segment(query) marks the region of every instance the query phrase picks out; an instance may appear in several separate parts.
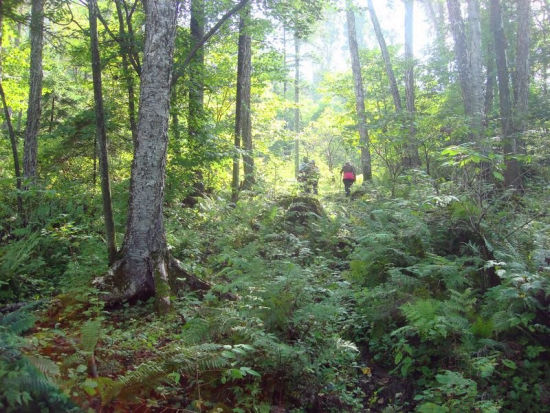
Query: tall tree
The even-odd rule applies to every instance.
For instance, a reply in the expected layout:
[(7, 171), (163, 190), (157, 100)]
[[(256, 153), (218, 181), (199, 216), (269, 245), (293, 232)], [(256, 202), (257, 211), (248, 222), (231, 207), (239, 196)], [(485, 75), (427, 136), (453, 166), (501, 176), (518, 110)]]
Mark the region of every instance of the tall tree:
[(372, 173), (370, 147), (370, 141), (367, 128), (365, 108), (365, 100), (363, 83), (360, 63), (358, 46), (356, 36), (355, 16), (350, 2), (348, 0), (346, 14), (348, 33), (348, 40), (351, 59), (354, 82), (354, 86), (356, 106), (357, 124), (359, 135), (359, 145), (361, 153), (361, 167), (363, 175), (363, 182), (372, 180)]
[(119, 27), (119, 34), (120, 40), (119, 45), (121, 54), (123, 74), (126, 84), (128, 99), (128, 112), (130, 127), (134, 144), (135, 144), (137, 137), (136, 112), (135, 107), (135, 95), (134, 76), (130, 69), (130, 63), (132, 56), (132, 40), (130, 35), (126, 29), (126, 21), (129, 20), (124, 7), (123, 0), (115, 0)]
[[(527, 126), (528, 106), (529, 84), (530, 65), (529, 61), (531, 20), (531, 0), (517, 0), (517, 18), (518, 24), (517, 31), (516, 54), (515, 91), (515, 107), (517, 131), (520, 133), (525, 131)], [(518, 136), (519, 148), (521, 152), (525, 152), (525, 146), (522, 138)]]
[(416, 143), (415, 110), (414, 62), (413, 45), (413, 0), (404, 0), (405, 6), (405, 59), (406, 63), (405, 80), (406, 102), (409, 135), (406, 143), (406, 147), (404, 159), (404, 165), (407, 167), (415, 167), (420, 165), (420, 159), (418, 153), (418, 148)]
[(482, 125), (484, 109), (483, 98), (482, 52), (481, 31), (480, 9), (479, 0), (468, 0), (468, 19), (470, 30), (470, 38), (469, 49), (470, 65), (472, 96), (472, 113), (471, 126), (473, 136), (478, 140), (482, 137)]
[(402, 105), (400, 95), (388, 50), (373, 4), (372, 0), (367, 1), (370, 16), (376, 36), (377, 40), (379, 44), (384, 63), (385, 70), (388, 78), (391, 93), (396, 111), (401, 114), (402, 110)]
[[(250, 189), (255, 182), (254, 171), (253, 144), (252, 137), (251, 114), (251, 92), (252, 56), (250, 28), (250, 7), (246, 7), (242, 12), (239, 38), (243, 37), (242, 46), (242, 69), (241, 78), (237, 81), (242, 84), (241, 97), (240, 118), (241, 126), (240, 130), (244, 149), (243, 154), (244, 179), (243, 188)], [(239, 41), (239, 53), (241, 50), (241, 44)]]
[(26, 127), (25, 132), (23, 164), (23, 173), (25, 178), (32, 180), (36, 179), (37, 169), (37, 150), (38, 144), (37, 140), (41, 111), (42, 78), (43, 78), (42, 64), (43, 42), (44, 18), (44, 0), (32, 0), (31, 14), (30, 35), (31, 50), (30, 61), (29, 92)]
[(451, 31), (454, 41), (455, 56), (457, 64), (459, 80), (462, 94), (465, 112), (466, 116), (472, 117), (474, 111), (473, 106), (473, 93), (472, 76), (468, 53), (468, 48), (466, 32), (459, 1), (457, 0), (447, 0), (447, 6), (449, 17)]
[(156, 293), (159, 310), (165, 310), (170, 306), (169, 285), (171, 275), (185, 277), (188, 284), (195, 288), (208, 288), (207, 284), (183, 272), (177, 261), (169, 254), (165, 234), (163, 216), (163, 207), (167, 142), (167, 131), (169, 118), (170, 92), (175, 35), (176, 31), (177, 5), (173, 0), (144, 1), (146, 17), (144, 55), (141, 77), (137, 141), (135, 147), (131, 173), (130, 196), (125, 236), (119, 260), (114, 263), (110, 272), (112, 285), (107, 301), (112, 303), (139, 298), (150, 297)]
[(103, 205), (103, 209), (108, 255), (110, 265), (114, 262), (116, 254), (116, 249), (115, 230), (112, 206), (110, 183), (107, 138), (103, 100), (101, 69), (97, 29), (97, 4), (96, 0), (88, 0), (91, 59), (93, 82), (95, 109), (96, 133), (99, 154), (101, 185)]
[(233, 198), (236, 199), (239, 185), (239, 151), (244, 148), (242, 152), (245, 176), (243, 186), (245, 188), (250, 188), (253, 183), (253, 167), (251, 121), (250, 105), (251, 101), (251, 37), (249, 31), (250, 7), (246, 7), (241, 13), (239, 28), (238, 55), (237, 85), (236, 96), (235, 137), (235, 146), (236, 152), (233, 163), (233, 181), (232, 186), (233, 194)]
[(504, 180), (505, 186), (520, 189), (522, 188), (522, 183), (518, 161), (515, 157), (517, 153), (517, 148), (512, 117), (512, 108), (509, 81), (509, 74), (506, 51), (506, 40), (503, 28), (501, 8), (500, 0), (490, 0), (490, 16), (491, 30), (493, 34), (496, 62), (499, 96), (503, 149), (506, 167), (505, 166)]

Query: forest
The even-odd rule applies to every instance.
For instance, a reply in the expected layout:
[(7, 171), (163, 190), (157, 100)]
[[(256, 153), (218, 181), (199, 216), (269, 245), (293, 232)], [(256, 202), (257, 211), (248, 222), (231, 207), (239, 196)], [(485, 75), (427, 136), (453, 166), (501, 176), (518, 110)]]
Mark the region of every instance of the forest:
[(222, 413), (347, 412), (550, 412), (550, 1), (543, 0), (0, 0), (0, 412), (201, 412)]

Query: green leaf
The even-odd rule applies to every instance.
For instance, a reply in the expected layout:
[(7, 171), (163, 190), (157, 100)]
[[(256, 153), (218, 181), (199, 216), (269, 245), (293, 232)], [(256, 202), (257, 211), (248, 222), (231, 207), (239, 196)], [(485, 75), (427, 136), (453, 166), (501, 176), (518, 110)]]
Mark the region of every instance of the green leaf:
[(502, 362), (502, 364), (511, 369), (514, 369), (514, 371), (517, 367), (516, 363), (511, 360), (507, 359), (503, 359)]

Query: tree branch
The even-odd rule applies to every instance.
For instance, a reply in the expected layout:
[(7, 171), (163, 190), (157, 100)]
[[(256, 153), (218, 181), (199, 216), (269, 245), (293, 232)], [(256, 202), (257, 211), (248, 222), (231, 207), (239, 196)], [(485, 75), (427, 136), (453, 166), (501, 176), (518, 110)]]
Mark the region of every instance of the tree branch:
[(176, 83), (178, 79), (182, 76), (186, 68), (196, 53), (219, 29), (230, 17), (236, 13), (246, 5), (250, 0), (242, 0), (237, 4), (224, 15), (221, 18), (204, 36), (193, 48), (189, 53), (186, 58), (184, 62), (180, 65), (178, 65), (174, 68), (172, 82), (172, 86)]

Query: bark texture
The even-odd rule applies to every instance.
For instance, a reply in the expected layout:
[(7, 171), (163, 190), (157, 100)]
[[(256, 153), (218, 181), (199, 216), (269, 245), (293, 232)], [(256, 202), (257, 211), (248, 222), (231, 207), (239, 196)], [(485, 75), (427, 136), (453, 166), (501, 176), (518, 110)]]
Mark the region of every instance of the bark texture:
[(91, 59), (95, 108), (96, 134), (98, 147), (103, 207), (108, 255), (110, 265), (114, 262), (116, 254), (115, 230), (111, 198), (107, 137), (103, 102), (101, 69), (97, 30), (97, 5), (96, 0), (88, 0), (90, 35)]
[(506, 40), (503, 28), (500, 0), (490, 0), (490, 17), (491, 29), (493, 34), (496, 62), (500, 109), (503, 149), (506, 166), (504, 177), (505, 186), (517, 189), (521, 189), (522, 185), (519, 165), (514, 156), (517, 152), (517, 148), (513, 128), (511, 99), (509, 81), (509, 75), (506, 51)]
[[(132, 164), (129, 205), (126, 232), (120, 259), (113, 264), (110, 272), (112, 288), (111, 294), (106, 298), (109, 304), (140, 298), (148, 298), (156, 293), (159, 310), (166, 310), (170, 304), (169, 296), (171, 275), (179, 276), (178, 271), (182, 271), (168, 252), (165, 235), (162, 210), (164, 195), (167, 140), (167, 130), (169, 121), (170, 91), (177, 11), (176, 3), (172, 0), (147, 0), (145, 4), (146, 14), (146, 21), (144, 55), (141, 79), (137, 140), (134, 150), (134, 159)], [(188, 281), (192, 284), (207, 288), (207, 284), (187, 274)]]
[(42, 64), (43, 42), (44, 16), (44, 0), (32, 0), (31, 15), (30, 38), (31, 48), (30, 65), (29, 88), (29, 94), (24, 144), (23, 171), (24, 177), (32, 181), (35, 180), (37, 172), (37, 148), (38, 144), (37, 140), (41, 111), (42, 80), (43, 76)]
[(372, 180), (371, 156), (370, 151), (370, 142), (368, 134), (364, 100), (365, 100), (363, 83), (360, 64), (358, 46), (356, 36), (355, 15), (348, 2), (346, 14), (348, 33), (348, 39), (352, 65), (356, 103), (357, 123), (359, 134), (359, 145), (361, 153), (361, 164), (364, 182)]

